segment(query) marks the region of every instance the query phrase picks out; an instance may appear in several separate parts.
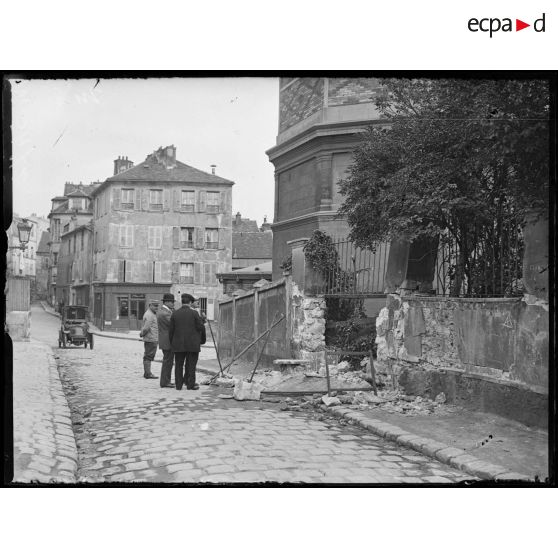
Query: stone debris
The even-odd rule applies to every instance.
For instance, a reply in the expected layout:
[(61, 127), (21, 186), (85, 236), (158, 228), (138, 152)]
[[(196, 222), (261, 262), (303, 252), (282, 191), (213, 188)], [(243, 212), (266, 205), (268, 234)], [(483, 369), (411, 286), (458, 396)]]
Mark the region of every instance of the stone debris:
[(343, 402), (337, 397), (330, 397), (326, 395), (323, 395), (321, 399), (324, 404), (328, 407), (339, 405)]
[(234, 399), (241, 401), (246, 400), (260, 400), (262, 390), (264, 386), (259, 383), (254, 381), (250, 382), (240, 379), (235, 381), (234, 389), (233, 394)]
[(235, 386), (235, 379), (232, 377), (218, 377), (212, 382), (216, 385), (223, 387), (231, 387)]

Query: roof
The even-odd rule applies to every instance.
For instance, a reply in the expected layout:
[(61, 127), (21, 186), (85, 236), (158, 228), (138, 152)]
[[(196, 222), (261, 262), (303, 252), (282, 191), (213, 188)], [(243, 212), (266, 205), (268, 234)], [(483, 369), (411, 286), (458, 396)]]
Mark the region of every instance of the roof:
[(44, 253), (49, 252), (49, 249), (48, 244), (50, 241), (50, 235), (48, 231), (43, 231), (43, 232), (40, 239), (38, 247), (36, 251), (37, 253), (46, 252)]
[(257, 274), (268, 273), (272, 273), (272, 261), (267, 261), (254, 265), (243, 268), (237, 269), (226, 273), (235, 274), (241, 274), (252, 273)]
[(241, 276), (245, 278), (251, 276), (258, 277), (267, 276), (271, 277), (272, 273), (272, 261), (267, 261), (255, 265), (216, 274), (220, 278), (229, 279), (233, 279), (237, 278)]
[(88, 185), (80, 184), (66, 183), (64, 189), (64, 196), (77, 195), (86, 196), (90, 196), (96, 188), (100, 186), (101, 182), (96, 182)]
[(216, 175), (202, 171), (177, 160), (175, 167), (169, 169), (163, 164), (157, 161), (153, 154), (147, 157), (145, 161), (127, 170), (108, 178), (101, 187), (110, 182), (135, 181), (153, 181), (176, 182), (185, 182), (233, 186), (234, 182)]
[(61, 237), (70, 235), (70, 234), (78, 232), (81, 230), (91, 230), (90, 225), (86, 224), (85, 224), (76, 227), (63, 233), (60, 235)]
[(272, 258), (272, 251), (273, 235), (270, 231), (258, 232), (233, 232), (232, 237), (232, 258)]
[(232, 224), (232, 233), (241, 232), (260, 232), (256, 221), (246, 218), (241, 219), (239, 224), (233, 215)]

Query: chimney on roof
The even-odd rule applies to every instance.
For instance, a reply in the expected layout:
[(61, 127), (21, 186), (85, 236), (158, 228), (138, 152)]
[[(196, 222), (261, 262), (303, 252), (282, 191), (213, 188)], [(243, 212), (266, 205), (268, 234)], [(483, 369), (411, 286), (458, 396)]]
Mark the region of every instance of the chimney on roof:
[(158, 163), (163, 165), (168, 170), (172, 169), (176, 167), (176, 148), (173, 144), (165, 147), (161, 147), (153, 153), (153, 155)]
[(210, 165), (210, 166), (212, 170), (212, 175), (215, 175), (215, 172), (216, 166), (217, 165), (214, 164)]
[(241, 213), (239, 212), (238, 211), (235, 217), (235, 223), (236, 225), (240, 225), (241, 223)]
[(267, 216), (264, 216), (264, 219), (262, 224), (260, 228), (261, 233), (262, 232), (271, 230), (271, 224), (267, 222)]
[(114, 175), (116, 175), (127, 170), (133, 166), (133, 162), (126, 157), (122, 156), (118, 156), (118, 157), (114, 162)]

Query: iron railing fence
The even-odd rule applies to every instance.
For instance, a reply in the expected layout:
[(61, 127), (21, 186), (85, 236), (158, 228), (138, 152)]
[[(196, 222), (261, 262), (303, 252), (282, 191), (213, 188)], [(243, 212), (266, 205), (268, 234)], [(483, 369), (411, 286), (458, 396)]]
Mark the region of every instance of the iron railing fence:
[(332, 297), (359, 294), (384, 294), (385, 276), (389, 252), (389, 243), (379, 243), (375, 250), (361, 249), (352, 241), (345, 238), (332, 238), (332, 245), (337, 254), (338, 266), (329, 268), (324, 277), (324, 294)]
[(470, 233), (459, 241), (448, 233), (440, 237), (435, 268), (434, 289), (437, 295), (461, 297), (514, 297), (523, 295), (522, 269), (524, 248), (524, 241), (521, 227), (511, 220), (496, 228), (486, 229)]

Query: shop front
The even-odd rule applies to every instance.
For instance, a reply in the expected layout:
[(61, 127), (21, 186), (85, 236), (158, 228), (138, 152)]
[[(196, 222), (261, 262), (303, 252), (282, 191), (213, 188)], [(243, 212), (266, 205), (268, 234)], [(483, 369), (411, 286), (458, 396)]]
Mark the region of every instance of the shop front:
[(141, 330), (143, 316), (148, 307), (149, 300), (154, 299), (161, 303), (163, 294), (169, 291), (169, 285), (153, 283), (147, 284), (116, 284), (107, 283), (103, 284), (94, 284), (93, 308), (95, 325), (103, 330), (124, 331)]

